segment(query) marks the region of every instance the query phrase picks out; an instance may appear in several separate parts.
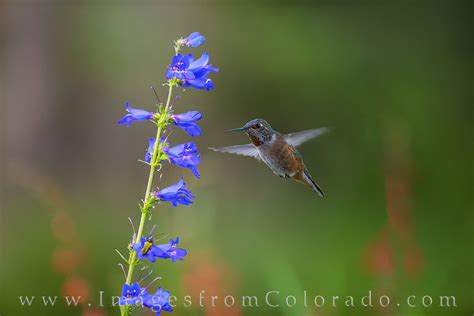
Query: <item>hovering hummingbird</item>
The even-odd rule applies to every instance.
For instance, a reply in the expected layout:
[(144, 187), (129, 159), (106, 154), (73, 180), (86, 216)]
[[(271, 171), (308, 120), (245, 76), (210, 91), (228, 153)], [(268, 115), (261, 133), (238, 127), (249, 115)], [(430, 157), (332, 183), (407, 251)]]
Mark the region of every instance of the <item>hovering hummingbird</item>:
[(253, 157), (259, 161), (263, 161), (275, 174), (283, 178), (291, 178), (296, 181), (305, 185), (324, 198), (324, 193), (317, 183), (312, 178), (304, 163), (301, 155), (296, 148), (306, 141), (319, 136), (329, 131), (327, 128), (323, 127), (290, 134), (282, 134), (274, 130), (268, 122), (262, 119), (254, 119), (245, 124), (243, 127), (232, 129), (224, 132), (243, 131), (249, 136), (252, 143), (243, 145), (239, 145), (220, 148), (209, 148), (215, 151), (235, 154)]

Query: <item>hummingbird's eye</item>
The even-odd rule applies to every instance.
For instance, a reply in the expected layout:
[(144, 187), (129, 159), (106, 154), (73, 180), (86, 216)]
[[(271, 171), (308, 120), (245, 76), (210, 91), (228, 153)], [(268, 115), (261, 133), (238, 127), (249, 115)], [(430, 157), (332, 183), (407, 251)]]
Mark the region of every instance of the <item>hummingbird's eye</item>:
[(255, 128), (260, 128), (263, 126), (259, 123), (256, 123), (255, 126)]

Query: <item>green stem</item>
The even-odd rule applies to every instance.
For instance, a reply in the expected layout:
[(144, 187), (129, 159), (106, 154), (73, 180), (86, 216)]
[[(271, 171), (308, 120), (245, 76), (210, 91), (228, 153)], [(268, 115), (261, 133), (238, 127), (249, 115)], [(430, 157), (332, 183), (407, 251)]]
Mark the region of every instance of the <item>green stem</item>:
[[(145, 195), (144, 199), (144, 203), (146, 203), (150, 197), (156, 166), (155, 161), (158, 154), (161, 135), (164, 124), (160, 123), (164, 121), (160, 121), (157, 130), (152, 156), (150, 163), (150, 168), (147, 186)], [(129, 258), (129, 267), (126, 279), (126, 284), (130, 285), (132, 281), (133, 274), (135, 267), (138, 263), (137, 258), (136, 251), (131, 251)], [(134, 240), (132, 240), (132, 243), (139, 242), (142, 237), (147, 215), (147, 209), (143, 209), (141, 215), (140, 222), (137, 234)], [(173, 88), (173, 84), (169, 84), (169, 88), (167, 100), (165, 108), (162, 114), (165, 117), (167, 117)], [(120, 311), (122, 316), (127, 315), (129, 310), (129, 305), (125, 305), (120, 307)]]

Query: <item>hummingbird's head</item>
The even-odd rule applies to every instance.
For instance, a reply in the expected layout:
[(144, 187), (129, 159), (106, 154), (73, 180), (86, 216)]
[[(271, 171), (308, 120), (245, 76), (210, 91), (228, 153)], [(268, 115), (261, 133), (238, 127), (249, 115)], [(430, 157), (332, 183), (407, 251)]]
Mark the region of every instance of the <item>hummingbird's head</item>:
[(271, 140), (273, 136), (274, 132), (270, 124), (266, 121), (262, 119), (253, 119), (245, 124), (243, 127), (229, 130), (225, 132), (238, 131), (244, 131), (250, 138), (254, 145), (258, 146), (262, 144)]

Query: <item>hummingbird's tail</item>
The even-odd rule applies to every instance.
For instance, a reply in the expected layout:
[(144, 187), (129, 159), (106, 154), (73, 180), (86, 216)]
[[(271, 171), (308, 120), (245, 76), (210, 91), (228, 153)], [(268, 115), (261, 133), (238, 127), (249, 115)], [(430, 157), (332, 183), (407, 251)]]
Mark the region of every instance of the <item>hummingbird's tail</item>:
[(302, 173), (302, 176), (298, 180), (310, 188), (319, 195), (319, 196), (324, 197), (325, 195), (321, 188), (312, 178), (308, 170), (307, 171), (306, 167)]

